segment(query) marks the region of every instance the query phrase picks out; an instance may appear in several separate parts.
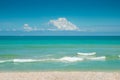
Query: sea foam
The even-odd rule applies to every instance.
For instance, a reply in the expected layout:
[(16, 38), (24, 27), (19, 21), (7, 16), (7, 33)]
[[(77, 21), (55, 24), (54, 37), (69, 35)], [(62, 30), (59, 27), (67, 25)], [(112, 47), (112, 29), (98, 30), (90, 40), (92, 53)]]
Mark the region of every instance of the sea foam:
[(52, 61), (56, 59), (13, 59), (13, 62), (18, 63), (16, 62), (20, 63), (31, 62), (37, 62), (48, 61)]
[[(102, 60), (106, 60), (106, 57), (104, 56), (97, 57), (93, 56), (79, 57), (81, 56), (77, 57), (64, 56), (60, 58), (54, 58), (40, 59), (19, 59), (5, 60), (0, 60), (0, 63), (12, 62), (15, 63), (24, 63), (37, 62), (47, 62), (45, 61), (52, 62), (75, 62), (87, 60), (93, 60), (91, 61)], [(119, 57), (120, 57), (120, 56), (119, 55)]]
[(58, 59), (61, 61), (72, 62), (81, 61), (85, 60), (83, 58), (75, 57), (65, 57)]
[(117, 56), (120, 57), (120, 55)]
[(106, 57), (105, 56), (101, 56), (99, 57), (93, 57), (89, 58), (89, 57), (86, 59), (91, 60), (106, 60)]
[(76, 54), (83, 56), (91, 56), (96, 54), (96, 52), (88, 53), (83, 53), (79, 52)]
[(13, 62), (36, 62), (38, 60), (30, 59), (13, 59)]
[(0, 60), (0, 63), (11, 62), (13, 60)]

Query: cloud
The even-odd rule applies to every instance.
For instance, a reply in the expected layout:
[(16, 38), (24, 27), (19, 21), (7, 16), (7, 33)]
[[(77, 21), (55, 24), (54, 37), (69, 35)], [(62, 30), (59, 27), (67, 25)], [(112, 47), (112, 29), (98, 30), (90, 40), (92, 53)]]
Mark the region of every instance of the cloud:
[(29, 24), (24, 24), (23, 29), (25, 29), (23, 30), (27, 32), (34, 31), (45, 31), (45, 29), (43, 28), (39, 28), (35, 26), (36, 27), (30, 27)]
[[(65, 18), (59, 18), (56, 20), (51, 20), (47, 23), (49, 24), (44, 25), (44, 27), (32, 26), (32, 27), (28, 25), (30, 24), (24, 24), (23, 29), (25, 29), (23, 30), (27, 32), (34, 31), (64, 31), (62, 30), (69, 31), (82, 31), (78, 28), (80, 27), (78, 27), (74, 24), (69, 21)], [(52, 25), (52, 26), (51, 27), (51, 25)]]
[(59, 18), (56, 20), (50, 20), (49, 23), (50, 24), (54, 26), (59, 30), (72, 30), (70, 31), (76, 30), (80, 30), (77, 26), (69, 21), (65, 18)]
[(24, 30), (28, 32), (33, 31), (33, 28), (28, 25), (30, 24), (24, 24), (23, 29), (24, 27)]

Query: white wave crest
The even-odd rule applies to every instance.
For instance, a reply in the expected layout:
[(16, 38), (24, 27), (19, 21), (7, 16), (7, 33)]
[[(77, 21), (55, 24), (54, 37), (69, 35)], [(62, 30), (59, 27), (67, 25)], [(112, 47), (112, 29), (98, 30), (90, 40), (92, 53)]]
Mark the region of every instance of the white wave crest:
[(36, 62), (38, 60), (30, 59), (13, 59), (13, 62)]
[(83, 58), (75, 57), (62, 57), (64, 58), (60, 58), (59, 61), (63, 61), (70, 62), (83, 61), (84, 59)]
[(11, 62), (11, 60), (0, 60), (0, 63)]
[(49, 61), (54, 61), (58, 59), (50, 58), (52, 59), (13, 59), (13, 62), (17, 63), (17, 62), (21, 63), (28, 62), (36, 62)]
[(0, 61), (0, 63), (3, 63), (7, 61), (5, 61)]
[(6, 60), (0, 60), (0, 63), (12, 62), (15, 63), (24, 63), (37, 62), (47, 61), (54, 62), (74, 62), (88, 60), (94, 60), (92, 61), (97, 60), (106, 60), (106, 57), (105, 56), (97, 57), (90, 56), (84, 57), (71, 57), (65, 56), (67, 57), (55, 58), (41, 59), (20, 59)]
[(84, 56), (91, 56), (96, 54), (96, 52), (88, 53), (84, 53), (78, 52), (80, 53), (76, 53), (79, 55)]
[(100, 56), (102, 57), (96, 57), (86, 58), (89, 60), (106, 60), (106, 57), (104, 56)]
[(120, 55), (117, 56), (120, 57)]

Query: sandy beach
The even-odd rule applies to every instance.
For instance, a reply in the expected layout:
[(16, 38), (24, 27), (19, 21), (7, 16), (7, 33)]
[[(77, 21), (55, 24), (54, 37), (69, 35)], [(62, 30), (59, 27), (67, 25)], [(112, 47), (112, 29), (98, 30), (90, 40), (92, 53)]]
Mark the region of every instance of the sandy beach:
[(0, 80), (120, 80), (120, 72), (0, 72)]

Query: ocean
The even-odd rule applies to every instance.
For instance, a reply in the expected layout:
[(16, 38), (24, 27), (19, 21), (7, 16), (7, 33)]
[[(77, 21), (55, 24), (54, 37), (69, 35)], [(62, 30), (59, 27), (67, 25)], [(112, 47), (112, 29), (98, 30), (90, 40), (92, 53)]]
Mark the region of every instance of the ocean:
[(0, 36), (0, 71), (119, 71), (120, 69), (120, 36)]

